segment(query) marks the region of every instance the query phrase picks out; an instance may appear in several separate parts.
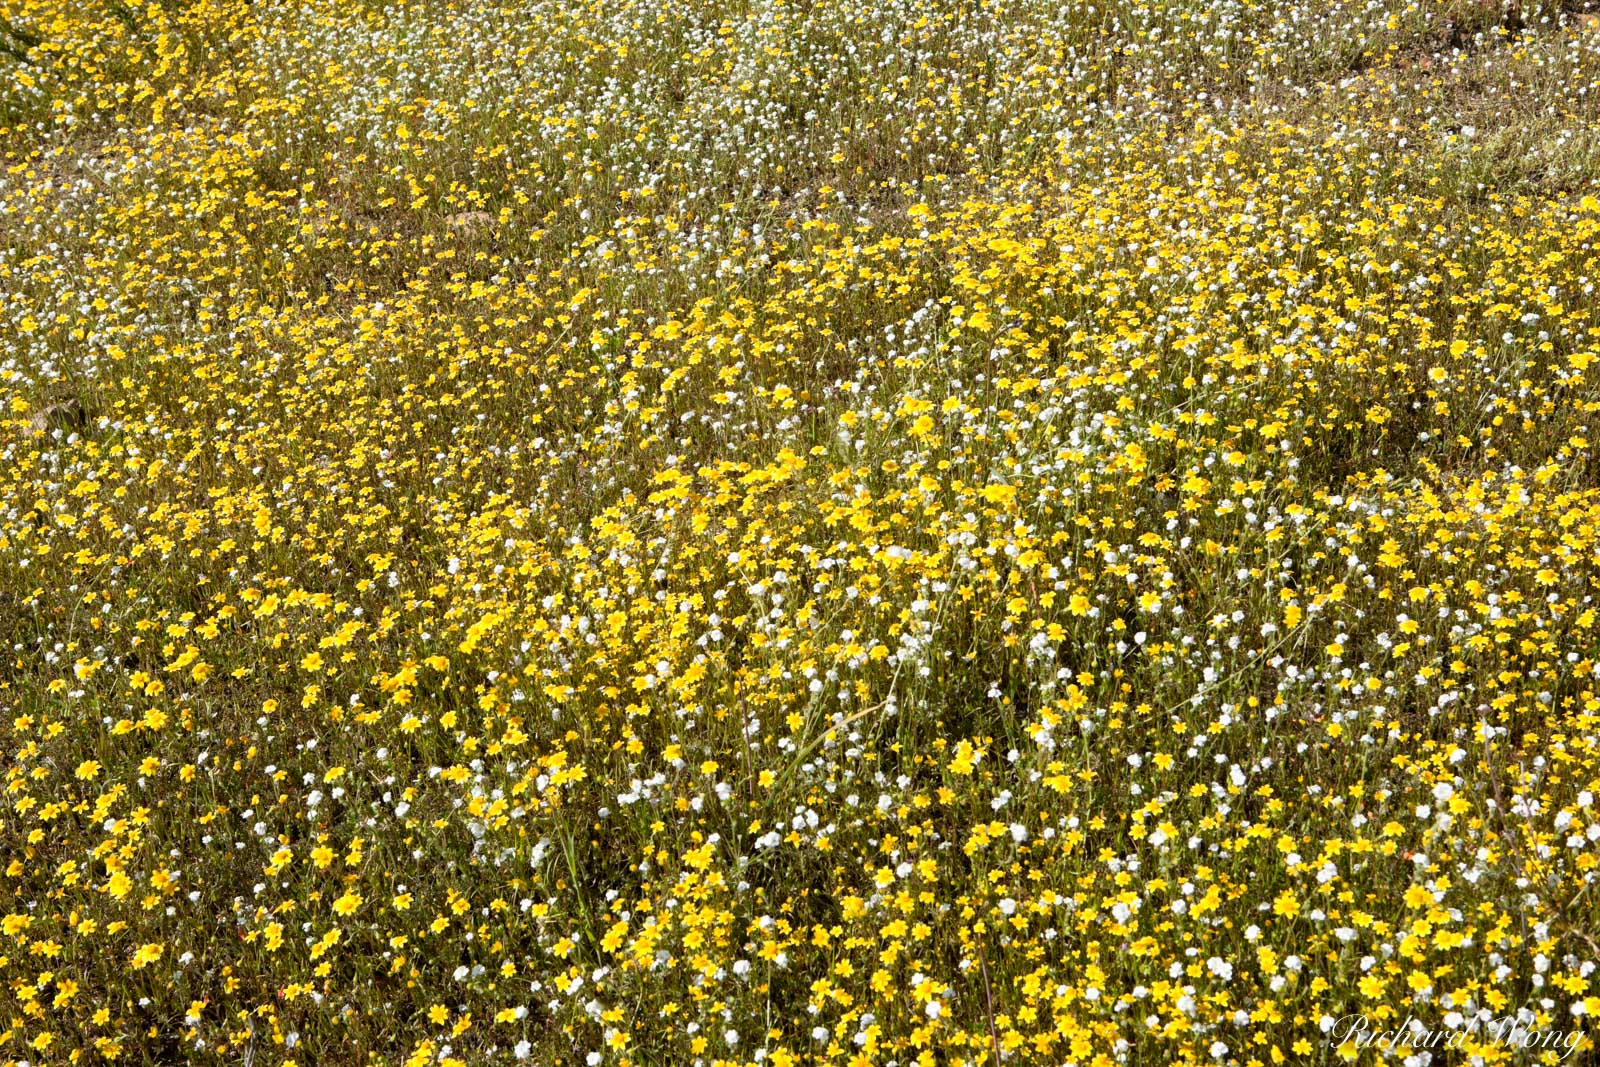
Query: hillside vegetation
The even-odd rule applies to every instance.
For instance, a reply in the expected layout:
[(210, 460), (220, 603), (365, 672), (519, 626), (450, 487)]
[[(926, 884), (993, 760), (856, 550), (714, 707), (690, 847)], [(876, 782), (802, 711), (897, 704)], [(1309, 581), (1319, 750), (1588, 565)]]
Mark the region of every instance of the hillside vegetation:
[(1535, 1034), (1600, 1028), (1600, 625), (1600, 21), (1580, 4), (1516, 0), (407, 0), (0, 0), (0, 1063), (653, 1067), (1399, 1063), (1416, 1050), (1364, 1044), (1337, 1019), (1466, 1035), (1432, 1062), (1577, 1062), (1585, 1051), (1499, 1041), (1481, 1022), (1515, 1015)]

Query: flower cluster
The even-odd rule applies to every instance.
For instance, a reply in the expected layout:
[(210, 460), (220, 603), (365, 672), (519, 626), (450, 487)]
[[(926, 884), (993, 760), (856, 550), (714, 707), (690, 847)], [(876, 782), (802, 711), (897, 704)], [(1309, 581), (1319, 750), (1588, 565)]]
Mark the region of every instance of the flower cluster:
[(1600, 1009), (1600, 680), (1600, 27), (1555, 3), (941, 0), (296, 3), (0, 0), (0, 989), (0, 1063), (835, 1065), (1400, 1062), (1406, 1048), (1341, 1038), (1339, 1019), (1460, 1036), (1448, 1047), (1496, 1064), (1526, 1055), (1483, 1024), (1513, 1018), (1521, 1032), (1583, 1032)]

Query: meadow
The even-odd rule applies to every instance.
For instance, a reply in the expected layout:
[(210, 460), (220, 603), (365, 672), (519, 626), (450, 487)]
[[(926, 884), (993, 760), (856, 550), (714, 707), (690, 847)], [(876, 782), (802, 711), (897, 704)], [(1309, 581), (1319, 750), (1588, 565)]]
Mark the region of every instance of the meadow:
[[(1600, 1039), (1600, 602), (1600, 75), (1600, 16), (1543, 0), (0, 0), (0, 1064), (672, 1067), (1578, 1063)], [(1446, 1038), (1428, 1050), (1369, 1038), (1405, 1026)]]

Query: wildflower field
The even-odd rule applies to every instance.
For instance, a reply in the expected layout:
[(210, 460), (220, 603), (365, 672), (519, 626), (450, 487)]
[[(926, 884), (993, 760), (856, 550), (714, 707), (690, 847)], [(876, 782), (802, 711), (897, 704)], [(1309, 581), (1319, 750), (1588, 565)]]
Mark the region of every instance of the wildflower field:
[[(1491, 0), (0, 0), (0, 1063), (653, 1067), (1582, 1062), (1600, 1029), (1600, 273), (1600, 20), (1581, 3)], [(1450, 1038), (1426, 1049), (1366, 1039), (1406, 1025)], [(1514, 1017), (1527, 1041), (1481, 1025)]]

